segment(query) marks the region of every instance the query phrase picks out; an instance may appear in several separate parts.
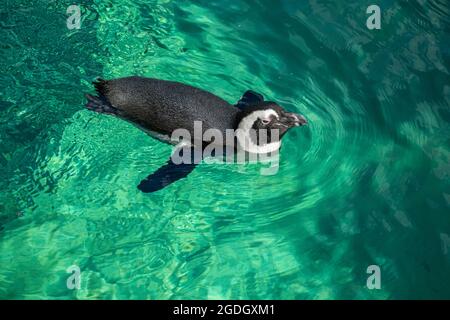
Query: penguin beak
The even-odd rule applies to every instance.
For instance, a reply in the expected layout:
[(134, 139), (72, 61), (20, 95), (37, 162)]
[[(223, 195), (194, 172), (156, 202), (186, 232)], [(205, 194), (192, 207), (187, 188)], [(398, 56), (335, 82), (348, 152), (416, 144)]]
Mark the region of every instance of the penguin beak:
[(304, 116), (300, 115), (300, 114), (285, 112), (279, 121), (286, 126), (290, 128), (293, 127), (306, 125), (307, 123), (307, 121)]

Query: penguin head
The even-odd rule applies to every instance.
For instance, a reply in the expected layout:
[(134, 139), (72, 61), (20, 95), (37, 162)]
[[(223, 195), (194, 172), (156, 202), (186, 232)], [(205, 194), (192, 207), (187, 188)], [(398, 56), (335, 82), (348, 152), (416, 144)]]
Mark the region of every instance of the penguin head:
[(290, 128), (306, 125), (307, 121), (302, 115), (285, 111), (282, 107), (271, 101), (264, 101), (257, 104), (247, 107), (238, 114), (238, 128), (247, 129), (253, 129), (258, 130), (263, 129), (270, 130), (272, 129), (279, 130), (280, 139)]
[[(244, 133), (241, 133), (241, 137), (250, 136), (249, 132), (252, 130), (256, 136), (251, 138), (257, 148), (255, 149), (257, 153), (270, 152), (279, 148), (281, 139), (288, 130), (294, 127), (306, 125), (307, 121), (304, 116), (298, 114), (285, 111), (283, 108), (274, 102), (270, 101), (261, 101), (253, 105), (247, 106), (238, 114), (237, 121), (237, 129), (240, 129)], [(261, 145), (260, 141), (262, 132), (266, 135), (265, 140)], [(273, 129), (277, 132), (277, 137), (272, 137)]]

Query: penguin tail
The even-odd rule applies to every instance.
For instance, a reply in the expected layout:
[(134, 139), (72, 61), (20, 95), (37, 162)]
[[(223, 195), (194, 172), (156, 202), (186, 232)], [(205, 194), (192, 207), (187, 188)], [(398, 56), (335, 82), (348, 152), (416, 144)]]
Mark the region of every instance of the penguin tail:
[(102, 95), (98, 96), (94, 96), (90, 94), (85, 94), (85, 98), (86, 97), (88, 101), (86, 105), (85, 105), (87, 109), (95, 112), (113, 115), (118, 115), (118, 110), (109, 103), (106, 98)]
[(92, 82), (96, 90), (100, 95), (105, 96), (107, 95), (108, 90), (107, 85), (108, 81), (101, 78), (97, 78), (96, 80)]

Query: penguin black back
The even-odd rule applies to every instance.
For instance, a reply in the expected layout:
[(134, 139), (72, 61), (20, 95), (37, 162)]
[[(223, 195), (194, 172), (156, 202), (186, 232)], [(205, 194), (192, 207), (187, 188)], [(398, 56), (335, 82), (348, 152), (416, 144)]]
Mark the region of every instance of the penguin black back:
[(194, 127), (194, 121), (202, 121), (203, 131), (212, 128), (217, 129), (224, 133), (226, 129), (234, 128), (237, 114), (241, 110), (222, 99), (211, 93), (192, 86), (176, 82), (134, 76), (110, 80), (99, 79), (94, 85), (101, 98), (107, 102), (115, 109), (118, 116), (151, 131), (169, 135), (176, 129), (183, 128), (193, 133)]

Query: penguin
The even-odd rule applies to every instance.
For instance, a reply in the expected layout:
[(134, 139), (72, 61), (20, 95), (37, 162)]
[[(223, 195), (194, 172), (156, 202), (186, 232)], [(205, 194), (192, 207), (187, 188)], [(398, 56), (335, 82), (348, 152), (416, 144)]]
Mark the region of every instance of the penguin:
[[(248, 140), (247, 151), (255, 153), (268, 153), (278, 150), (281, 145), (281, 139), (290, 128), (307, 124), (305, 117), (299, 114), (288, 112), (273, 101), (265, 101), (263, 95), (252, 90), (247, 90), (234, 105), (209, 92), (193, 86), (177, 82), (136, 76), (107, 80), (99, 78), (93, 82), (97, 95), (85, 94), (87, 101), (86, 108), (95, 112), (114, 116), (131, 123), (161, 142), (180, 145), (177, 151), (182, 157), (184, 152), (192, 157), (199, 155), (200, 161), (188, 161), (181, 163), (175, 163), (171, 157), (166, 164), (151, 174), (138, 185), (138, 189), (146, 193), (154, 192), (162, 189), (170, 184), (187, 176), (198, 165), (202, 158), (201, 153), (202, 149), (208, 141), (203, 141), (203, 134), (198, 148), (198, 141), (186, 144), (172, 139), (172, 134), (178, 129), (183, 129), (195, 136), (195, 122), (201, 122), (203, 133), (210, 129), (220, 133), (225, 137), (228, 130), (236, 130), (241, 137)], [(262, 143), (258, 133), (262, 128), (270, 132), (275, 129), (279, 136), (275, 140), (269, 135)], [(250, 135), (252, 128), (256, 133), (256, 137)], [(234, 151), (240, 144), (233, 142)], [(222, 143), (224, 147), (228, 141)]]

